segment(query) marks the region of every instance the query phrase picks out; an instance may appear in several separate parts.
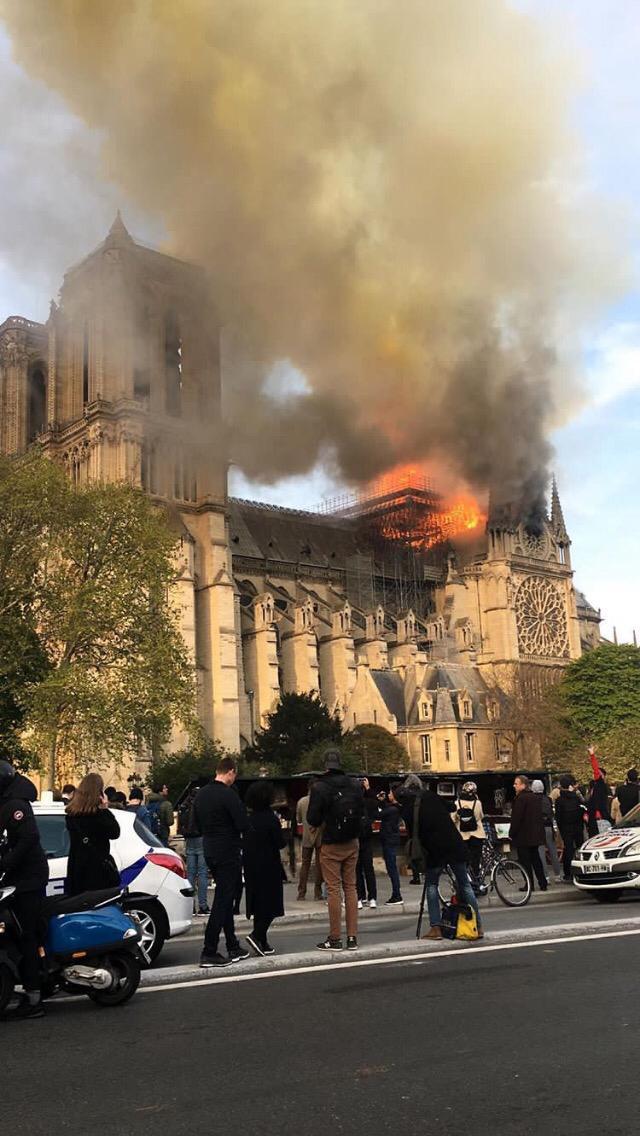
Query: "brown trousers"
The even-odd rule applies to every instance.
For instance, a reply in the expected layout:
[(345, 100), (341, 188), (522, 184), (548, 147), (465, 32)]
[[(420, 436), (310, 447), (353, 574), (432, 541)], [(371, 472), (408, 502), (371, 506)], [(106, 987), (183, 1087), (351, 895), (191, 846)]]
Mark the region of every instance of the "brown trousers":
[(307, 847), (303, 846), (301, 850), (301, 861), (298, 885), (298, 891), (297, 895), (298, 899), (304, 899), (306, 895), (307, 885), (313, 857), (315, 851), (314, 894), (315, 899), (322, 899), (322, 891), (321, 891), (323, 879), (320, 861), (320, 849), (312, 845)]
[(320, 858), (324, 880), (328, 891), (329, 933), (331, 939), (341, 938), (341, 894), (344, 890), (346, 929), (347, 936), (357, 936), (357, 909), (356, 868), (359, 851), (359, 841), (356, 839), (343, 844), (322, 844)]

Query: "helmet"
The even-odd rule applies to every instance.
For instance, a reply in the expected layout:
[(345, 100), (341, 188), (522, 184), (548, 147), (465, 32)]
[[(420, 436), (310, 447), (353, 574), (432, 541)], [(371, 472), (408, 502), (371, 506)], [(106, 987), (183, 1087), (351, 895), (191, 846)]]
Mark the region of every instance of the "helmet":
[(466, 781), (462, 786), (462, 792), (467, 793), (477, 794), (477, 786), (475, 782), (471, 781)]
[(0, 796), (4, 794), (5, 791), (16, 775), (16, 772), (13, 766), (6, 760), (0, 760)]

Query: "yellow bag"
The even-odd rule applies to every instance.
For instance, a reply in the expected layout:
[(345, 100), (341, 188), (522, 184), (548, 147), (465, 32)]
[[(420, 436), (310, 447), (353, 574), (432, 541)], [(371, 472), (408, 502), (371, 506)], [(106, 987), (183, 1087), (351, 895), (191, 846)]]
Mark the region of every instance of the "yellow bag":
[(467, 940), (476, 940), (479, 936), (476, 914), (472, 907), (461, 906), (459, 911), (456, 932), (456, 939)]

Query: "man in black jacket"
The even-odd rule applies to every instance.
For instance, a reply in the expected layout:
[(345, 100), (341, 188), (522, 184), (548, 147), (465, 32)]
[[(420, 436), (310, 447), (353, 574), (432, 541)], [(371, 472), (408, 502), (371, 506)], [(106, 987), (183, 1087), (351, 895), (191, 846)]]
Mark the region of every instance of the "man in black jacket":
[(439, 795), (427, 788), (421, 795), (418, 816), (418, 833), (424, 854), (426, 897), (431, 930), (422, 937), (428, 940), (442, 939), (440, 902), (438, 892), (438, 882), (443, 869), (449, 864), (455, 876), (458, 902), (472, 907), (476, 914), (479, 936), (483, 937), (480, 915), (477, 900), (470, 881), (467, 869), (465, 845), (447, 807)]
[(25, 1018), (43, 1017), (44, 1012), (41, 1004), (38, 931), (42, 913), (42, 905), (49, 874), (48, 865), (31, 805), (38, 795), (31, 781), (17, 773), (9, 762), (0, 759), (0, 881), (2, 885), (15, 887), (16, 891), (12, 901), (12, 909), (20, 924), (22, 931), (21, 947), (22, 951), (21, 972), (24, 994), (17, 1008), (11, 1016)]
[(316, 781), (311, 790), (307, 819), (310, 825), (316, 827), (324, 826), (320, 851), (322, 871), (328, 894), (329, 935), (317, 948), (324, 950), (341, 950), (343, 946), (341, 935), (341, 892), (344, 890), (347, 949), (357, 949), (357, 907), (356, 870), (359, 848), (359, 838), (364, 810), (362, 789), (359, 783), (346, 776), (342, 770), (340, 751), (330, 748), (325, 753), (325, 775)]
[(516, 795), (512, 805), (511, 822), (509, 834), (512, 844), (517, 850), (518, 859), (529, 876), (532, 890), (534, 890), (534, 873), (541, 891), (546, 891), (548, 887), (547, 881), (539, 853), (539, 847), (546, 842), (541, 797), (532, 792), (529, 778), (523, 774), (515, 776), (514, 785)]
[(586, 811), (576, 792), (576, 779), (568, 774), (560, 777), (560, 793), (555, 803), (555, 814), (558, 827), (563, 843), (563, 850), (562, 857), (564, 882), (571, 883), (571, 864), (576, 851), (584, 841), (584, 819)]
[[(215, 884), (215, 889), (211, 913), (207, 923), (200, 966), (204, 968), (221, 967), (249, 957), (250, 952), (242, 950), (236, 935), (234, 921), (234, 902), (241, 870), (241, 842), (247, 823), (244, 805), (232, 787), (237, 775), (235, 764), (231, 758), (225, 757), (218, 762), (215, 780), (202, 787), (196, 795), (193, 808), (196, 824), (202, 835), (205, 859)], [(227, 957), (217, 951), (222, 930), (225, 936)]]

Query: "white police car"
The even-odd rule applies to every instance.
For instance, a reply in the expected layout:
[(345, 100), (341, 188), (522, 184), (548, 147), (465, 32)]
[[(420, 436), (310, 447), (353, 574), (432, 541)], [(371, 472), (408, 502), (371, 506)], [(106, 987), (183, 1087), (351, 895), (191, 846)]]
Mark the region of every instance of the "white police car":
[(572, 875), (575, 886), (582, 891), (587, 892), (600, 902), (615, 902), (625, 890), (640, 888), (640, 804), (607, 831), (587, 840), (576, 854), (572, 862)]
[[(177, 853), (166, 847), (139, 820), (134, 812), (119, 810), (115, 812), (120, 828), (120, 836), (111, 843), (111, 852), (120, 871), (121, 884), (128, 888), (130, 896), (134, 901), (128, 909), (138, 914), (141, 923), (142, 942), (152, 962), (159, 954), (166, 939), (186, 932), (191, 926), (193, 907), (193, 890), (187, 880), (183, 861)], [(63, 894), (69, 844), (64, 804), (45, 800), (34, 802), (33, 808), (43, 846), (49, 862), (49, 880), (47, 895)], [(136, 896), (144, 897), (136, 904)]]

